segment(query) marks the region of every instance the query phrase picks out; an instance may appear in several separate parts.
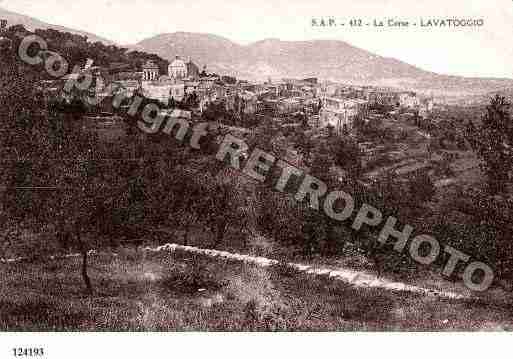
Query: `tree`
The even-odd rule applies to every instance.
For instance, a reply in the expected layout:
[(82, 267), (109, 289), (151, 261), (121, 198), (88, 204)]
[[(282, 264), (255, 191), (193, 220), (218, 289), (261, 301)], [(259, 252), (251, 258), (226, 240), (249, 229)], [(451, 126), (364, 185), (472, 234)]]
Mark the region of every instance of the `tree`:
[(511, 177), (511, 172), (513, 168), (513, 123), (510, 113), (510, 105), (503, 96), (496, 95), (491, 101), (486, 110), (486, 114), (483, 116), (481, 125), (476, 125), (472, 122), (469, 122), (467, 130), (467, 137), (473, 149), (483, 161), (482, 167), (486, 173), (488, 180), (488, 185), (490, 193), (495, 194), (503, 193)]
[(303, 129), (297, 129), (293, 134), (292, 139), (298, 152), (300, 153), (305, 161), (310, 161), (311, 154), (314, 147), (314, 142), (311, 137), (312, 136), (307, 135)]
[(246, 141), (250, 149), (257, 148), (267, 153), (271, 154), (277, 158), (284, 159), (286, 158), (287, 150), (287, 145), (283, 136), (277, 129), (270, 126), (264, 125), (259, 125), (253, 132), (251, 137)]
[(335, 164), (339, 166), (348, 172), (351, 176), (356, 178), (361, 175), (362, 171), (362, 162), (361, 164), (362, 154), (357, 143), (347, 138), (338, 137), (330, 138), (330, 147), (334, 157)]
[(207, 194), (202, 207), (199, 212), (200, 217), (205, 219), (206, 224), (211, 230), (214, 235), (214, 242), (216, 247), (220, 245), (226, 236), (230, 228), (236, 228), (241, 235), (245, 245), (245, 237), (244, 233), (248, 228), (250, 221), (250, 217), (251, 207), (249, 199), (250, 194), (241, 181), (240, 175), (231, 169), (225, 169), (205, 182), (205, 191), (202, 193)]
[(335, 180), (332, 175), (331, 170), (335, 162), (333, 154), (329, 147), (327, 143), (321, 142), (313, 149), (311, 159), (311, 163), (309, 163), (312, 175), (328, 184), (333, 183)]
[(173, 199), (172, 203), (169, 203), (170, 212), (169, 216), (179, 228), (184, 228), (183, 244), (188, 245), (189, 234), (194, 225), (206, 219), (202, 215), (207, 195), (206, 188), (206, 181), (208, 181), (208, 175), (187, 171), (182, 167), (176, 175), (169, 189)]
[(228, 124), (233, 124), (232, 115), (227, 111), (226, 106), (224, 102), (211, 102), (203, 112), (202, 117), (203, 121), (208, 122), (228, 122)]
[[(47, 106), (34, 85), (41, 79), (36, 71), (26, 65), (12, 54), (2, 52), (1, 57), (2, 67), (0, 95), (0, 118), (4, 132), (0, 148), (3, 154), (10, 160), (5, 163), (4, 178), (10, 189), (2, 193), (3, 210), (9, 218), (17, 223), (30, 223), (32, 232), (46, 232), (49, 226), (55, 227), (55, 239), (62, 244), (70, 245), (82, 253), (81, 273), (88, 292), (92, 293), (92, 285), (87, 270), (87, 260), (88, 250), (95, 247), (83, 234), (94, 229), (95, 225), (91, 215), (101, 199), (101, 194), (109, 191), (102, 191), (100, 175), (92, 159), (95, 153), (96, 137), (92, 133), (79, 124), (84, 109), (78, 101), (67, 105), (52, 103)], [(42, 260), (44, 253), (36, 253)], [(34, 248), (39, 248), (37, 244), (33, 242)]]
[(410, 202), (420, 204), (431, 200), (436, 193), (436, 189), (434, 184), (429, 174), (425, 171), (421, 171), (415, 174), (408, 182), (409, 190), (412, 201)]

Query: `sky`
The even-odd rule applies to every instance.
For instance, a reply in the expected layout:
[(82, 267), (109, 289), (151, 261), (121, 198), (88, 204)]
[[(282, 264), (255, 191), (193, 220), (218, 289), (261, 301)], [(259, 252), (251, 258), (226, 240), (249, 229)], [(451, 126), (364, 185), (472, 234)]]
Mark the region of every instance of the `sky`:
[[(396, 58), (426, 70), (445, 74), (478, 77), (502, 77), (513, 78), (513, 0), (507, 0), (274, 0), (225, 0), (221, 1), (205, 0), (0, 0), (0, 7), (50, 23), (90, 32), (122, 44), (132, 44), (158, 34), (180, 31), (210, 33), (222, 36), (241, 44), (245, 44), (268, 38), (274, 38), (291, 41), (321, 39), (341, 40), (379, 55)], [(484, 26), (463, 29), (416, 27), (412, 28), (374, 27), (352, 28), (348, 26), (332, 28), (311, 27), (312, 18), (319, 19), (333, 17), (340, 22), (348, 23), (350, 19), (361, 19), (366, 23), (391, 18), (417, 22), (422, 18), (426, 21), (431, 18), (459, 18), (484, 19)]]

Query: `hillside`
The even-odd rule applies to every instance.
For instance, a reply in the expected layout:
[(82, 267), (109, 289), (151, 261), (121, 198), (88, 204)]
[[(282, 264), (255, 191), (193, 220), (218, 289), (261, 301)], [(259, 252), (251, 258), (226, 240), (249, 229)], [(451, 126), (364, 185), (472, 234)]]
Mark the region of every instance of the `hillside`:
[(469, 95), (505, 89), (513, 87), (513, 79), (490, 79), (468, 78), (442, 75), (426, 71), (396, 59), (379, 56), (341, 41), (323, 40), (294, 42), (275, 39), (267, 39), (244, 46), (218, 36), (207, 34), (177, 32), (159, 35), (142, 41), (135, 45), (135, 48), (158, 54), (169, 61), (176, 56), (191, 57), (199, 66), (208, 65), (209, 70), (253, 80), (277, 79), (289, 77), (307, 77), (314, 76), (325, 80), (342, 81), (350, 83), (398, 87), (425, 92), (430, 92)]
[(37, 19), (24, 15), (13, 12), (0, 8), (0, 18), (8, 21), (8, 26), (19, 24), (24, 25), (28, 30), (43, 29), (52, 29), (64, 32), (68, 32), (84, 36), (87, 36), (89, 41), (94, 42), (98, 41), (109, 45), (115, 43), (111, 41), (88, 32), (72, 29), (57, 25), (46, 23)]
[[(23, 30), (24, 26), (18, 24), (15, 26), (10, 26), (4, 31), (2, 36), (10, 39), (14, 45), (10, 49), (14, 53), (22, 41), (23, 36), (34, 33), (44, 39), (49, 50), (59, 54), (66, 59), (68, 63), (80, 66), (84, 66), (87, 59), (94, 59), (94, 64), (103, 68), (103, 74), (108, 82), (111, 75), (126, 72), (141, 71), (144, 64), (151, 59), (159, 68), (162, 74), (168, 71), (169, 62), (155, 54), (151, 54), (141, 51), (133, 51), (113, 45), (108, 45), (101, 42), (94, 42), (87, 41), (85, 36), (57, 30), (51, 28), (43, 29), (35, 29), (33, 33), (27, 30)], [(27, 77), (34, 76), (38, 79), (53, 79), (47, 72), (36, 66), (30, 66), (23, 71)], [(16, 57), (13, 61), (17, 61), (19, 66), (23, 66), (27, 65), (20, 58)]]

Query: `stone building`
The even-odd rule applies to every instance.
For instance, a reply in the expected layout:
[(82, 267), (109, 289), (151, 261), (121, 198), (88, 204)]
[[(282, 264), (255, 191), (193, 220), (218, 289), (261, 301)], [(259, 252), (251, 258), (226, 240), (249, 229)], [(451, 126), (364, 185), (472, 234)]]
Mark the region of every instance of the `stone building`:
[(187, 66), (185, 62), (178, 56), (176, 56), (175, 60), (169, 65), (168, 69), (168, 73), (171, 78), (178, 79), (185, 79), (187, 76)]
[(146, 63), (143, 67), (143, 76), (142, 80), (145, 81), (154, 81), (158, 80), (159, 76), (159, 67), (151, 60), (150, 60), (146, 62)]
[(171, 78), (176, 79), (182, 80), (186, 79), (193, 80), (197, 80), (200, 75), (199, 67), (195, 63), (190, 60), (190, 58), (188, 62), (183, 61), (179, 56), (176, 56), (175, 60), (169, 65), (168, 69), (168, 73)]
[(359, 115), (363, 117), (368, 113), (369, 102), (365, 100), (356, 99), (331, 98), (327, 97), (323, 101), (323, 107), (320, 114), (320, 126), (325, 127), (330, 126), (334, 127), (337, 133), (340, 134), (351, 131), (353, 127), (354, 121)]

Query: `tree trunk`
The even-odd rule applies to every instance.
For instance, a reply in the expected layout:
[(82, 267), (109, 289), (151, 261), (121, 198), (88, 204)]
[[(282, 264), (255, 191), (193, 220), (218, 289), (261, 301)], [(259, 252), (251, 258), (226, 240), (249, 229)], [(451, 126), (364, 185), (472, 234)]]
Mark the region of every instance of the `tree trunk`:
[(77, 228), (76, 231), (77, 240), (80, 247), (82, 258), (81, 274), (85, 285), (86, 287), (87, 293), (91, 295), (93, 293), (93, 289), (91, 281), (88, 274), (88, 253), (87, 248), (83, 242), (82, 241), (81, 236), (80, 229)]
[(248, 231), (246, 234), (244, 231), (244, 224), (241, 224), (239, 231), (243, 237), (242, 238), (243, 250), (246, 251), (248, 246), (248, 236), (252, 236), (252, 231)]
[(82, 265), (81, 272), (88, 294), (92, 294), (93, 292), (93, 288), (88, 273), (88, 255), (87, 250), (83, 250), (82, 253)]
[(188, 246), (188, 239), (191, 225), (189, 224), (187, 224), (185, 230), (183, 244), (184, 242), (184, 246)]
[(227, 227), (227, 223), (223, 222), (217, 226), (216, 232), (215, 247), (218, 248), (222, 242), (226, 233)]

